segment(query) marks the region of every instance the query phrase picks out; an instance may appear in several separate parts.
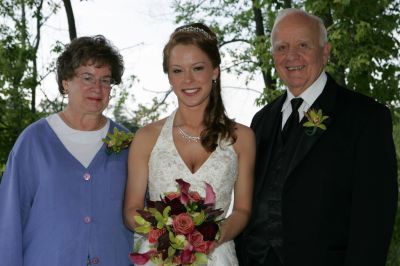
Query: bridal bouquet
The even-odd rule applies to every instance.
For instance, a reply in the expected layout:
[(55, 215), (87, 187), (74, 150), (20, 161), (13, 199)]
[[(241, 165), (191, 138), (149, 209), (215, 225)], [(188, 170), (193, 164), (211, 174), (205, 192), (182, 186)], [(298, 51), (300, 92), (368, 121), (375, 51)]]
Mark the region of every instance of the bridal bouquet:
[(160, 201), (147, 201), (147, 207), (143, 210), (138, 210), (139, 215), (135, 215), (135, 220), (138, 225), (135, 230), (138, 233), (147, 235), (147, 239), (150, 245), (150, 249), (144, 253), (134, 252), (129, 255), (135, 265), (142, 265), (150, 261), (157, 265), (171, 266), (180, 265), (207, 265), (207, 254), (214, 248), (215, 242), (219, 239), (220, 225), (221, 220), (217, 217), (224, 212), (220, 209), (215, 209), (215, 194), (212, 187), (206, 183), (206, 198), (201, 197), (198, 192), (190, 191), (190, 184), (181, 179), (177, 179), (178, 187), (178, 191), (166, 193)]

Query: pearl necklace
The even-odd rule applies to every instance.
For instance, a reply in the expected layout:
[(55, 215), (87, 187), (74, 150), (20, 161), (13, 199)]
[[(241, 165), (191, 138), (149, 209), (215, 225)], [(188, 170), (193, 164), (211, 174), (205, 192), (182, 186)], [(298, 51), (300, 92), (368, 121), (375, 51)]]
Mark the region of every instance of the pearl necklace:
[(201, 139), (200, 136), (194, 136), (190, 135), (184, 131), (181, 127), (177, 126), (178, 132), (180, 136), (189, 142), (196, 142), (196, 143), (200, 142)]

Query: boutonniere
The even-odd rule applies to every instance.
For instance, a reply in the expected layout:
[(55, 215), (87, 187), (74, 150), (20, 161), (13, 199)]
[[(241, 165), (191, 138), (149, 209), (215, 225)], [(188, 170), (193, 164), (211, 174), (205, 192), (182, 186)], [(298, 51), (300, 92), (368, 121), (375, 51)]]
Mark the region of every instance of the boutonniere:
[(124, 149), (128, 147), (132, 140), (135, 134), (131, 133), (132, 132), (127, 133), (123, 131), (119, 131), (118, 128), (114, 127), (112, 135), (111, 133), (107, 133), (106, 139), (105, 137), (101, 140), (106, 144), (107, 148), (106, 150), (107, 154), (116, 153), (116, 154), (120, 152)]
[(303, 125), (306, 129), (305, 131), (307, 135), (311, 136), (315, 134), (318, 128), (322, 130), (326, 130), (327, 128), (325, 124), (323, 122), (330, 117), (328, 116), (323, 115), (322, 111), (323, 110), (319, 109), (318, 110), (310, 108), (307, 112), (303, 112), (308, 121), (303, 124)]

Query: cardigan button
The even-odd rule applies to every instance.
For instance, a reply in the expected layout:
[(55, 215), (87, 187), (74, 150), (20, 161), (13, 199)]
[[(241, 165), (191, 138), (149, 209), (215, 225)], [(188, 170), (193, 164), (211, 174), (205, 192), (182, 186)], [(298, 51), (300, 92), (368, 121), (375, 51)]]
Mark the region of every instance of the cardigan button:
[(85, 216), (83, 220), (85, 224), (87, 224), (91, 223), (92, 220), (90, 216)]
[(85, 181), (89, 181), (91, 179), (91, 175), (89, 173), (85, 173), (83, 176), (83, 177)]

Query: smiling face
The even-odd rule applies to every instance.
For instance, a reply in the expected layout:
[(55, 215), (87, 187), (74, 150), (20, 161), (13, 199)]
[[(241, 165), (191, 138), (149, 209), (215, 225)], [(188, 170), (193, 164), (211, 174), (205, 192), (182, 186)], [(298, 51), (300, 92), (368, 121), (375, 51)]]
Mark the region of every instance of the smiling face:
[(323, 70), (326, 63), (329, 57), (330, 47), (328, 43), (321, 45), (320, 40), (320, 31), (317, 21), (302, 14), (296, 13), (292, 13), (283, 18), (276, 26), (272, 34), (272, 44), (274, 63), (279, 76), (285, 84), (295, 96), (299, 95), (311, 85), (319, 76)]
[(200, 106), (206, 107), (208, 102), (212, 86), (212, 80), (217, 79), (219, 72), (219, 68), (214, 68), (210, 59), (201, 49), (194, 45), (183, 45), (179, 44), (172, 48), (170, 53), (168, 65), (168, 75), (169, 81), (178, 99), (180, 105), (184, 105), (189, 107)]
[(89, 64), (87, 65), (83, 65), (77, 68), (75, 72), (76, 74), (73, 78), (63, 81), (64, 90), (68, 92), (68, 103), (67, 107), (75, 113), (84, 114), (91, 114), (100, 115), (108, 105), (111, 87), (105, 86), (111, 77), (111, 72), (109, 66), (104, 66), (98, 67), (94, 64)]

